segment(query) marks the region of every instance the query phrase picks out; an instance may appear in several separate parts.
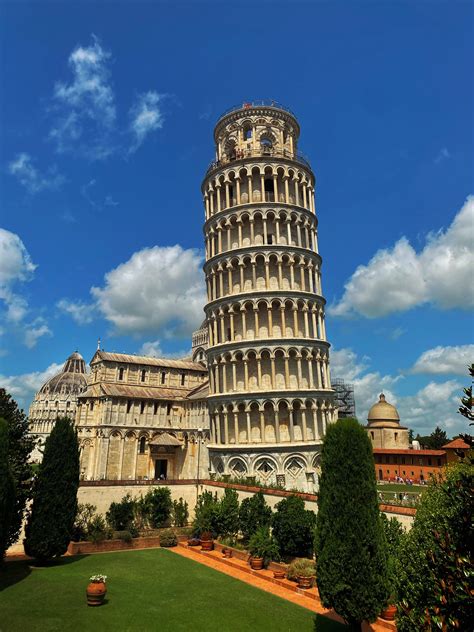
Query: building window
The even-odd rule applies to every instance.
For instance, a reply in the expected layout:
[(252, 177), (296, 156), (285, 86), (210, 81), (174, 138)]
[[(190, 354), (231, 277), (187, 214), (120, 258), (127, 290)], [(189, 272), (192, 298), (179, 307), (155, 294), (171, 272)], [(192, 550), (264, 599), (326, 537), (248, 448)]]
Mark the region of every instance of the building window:
[(441, 458), (438, 458), (437, 461), (437, 465), (440, 466), (441, 466)]
[(142, 401), (140, 403), (140, 414), (143, 414), (145, 410), (145, 403), (146, 402)]
[(165, 384), (166, 374), (167, 373), (163, 372), (161, 374), (161, 384)]
[(145, 382), (146, 378), (146, 370), (144, 369), (142, 370), (141, 371), (141, 382)]
[[(181, 374), (181, 386), (184, 386), (185, 384), (185, 374), (183, 374), (185, 373)], [(229, 330), (229, 334), (230, 336), (230, 332)]]
[(252, 129), (250, 126), (246, 126), (243, 131), (243, 135), (245, 140), (248, 140), (252, 138)]
[(267, 243), (270, 245), (274, 244), (273, 243), (273, 235), (271, 234), (267, 234)]
[(167, 404), (167, 415), (170, 415), (171, 411), (171, 404), (169, 401)]
[(372, 441), (374, 441), (375, 438), (374, 433), (373, 431), (370, 432)]
[(127, 400), (127, 405), (126, 412), (129, 413), (131, 409), (132, 405), (132, 400)]
[(153, 413), (155, 415), (157, 414), (158, 410), (158, 402), (154, 402)]
[(271, 149), (273, 145), (272, 140), (267, 136), (262, 136), (260, 140), (260, 143), (263, 148), (266, 148)]
[(118, 380), (120, 380), (120, 381), (124, 379), (124, 368), (120, 367), (118, 373)]
[(398, 439), (398, 434), (396, 431), (394, 434), (394, 439), (396, 443)]
[(429, 456), (428, 461), (428, 465), (431, 466), (432, 464), (432, 460)]
[(94, 407), (94, 403), (92, 400), (90, 403), (90, 411), (93, 411)]
[(70, 401), (67, 401), (66, 404), (66, 408), (70, 408)]
[(145, 437), (141, 437), (140, 439), (139, 446), (139, 452), (140, 454), (144, 454), (145, 453), (146, 445), (146, 439)]

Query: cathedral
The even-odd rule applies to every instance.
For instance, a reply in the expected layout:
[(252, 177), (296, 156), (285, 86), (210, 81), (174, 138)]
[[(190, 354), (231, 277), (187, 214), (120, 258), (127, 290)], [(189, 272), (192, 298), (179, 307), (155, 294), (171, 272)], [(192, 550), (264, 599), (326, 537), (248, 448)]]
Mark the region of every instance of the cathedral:
[[(316, 488), (321, 444), (327, 425), (337, 418), (329, 369), (329, 345), (326, 335), (315, 199), (315, 178), (309, 162), (298, 150), (300, 129), (296, 117), (286, 108), (274, 102), (251, 102), (234, 107), (219, 118), (214, 131), (215, 159), (208, 167), (202, 185), (206, 261), (204, 267), (207, 295), (204, 321), (192, 338), (192, 356), (181, 361), (106, 352), (99, 347), (92, 359), (88, 376), (82, 370), (80, 387), (69, 393), (69, 406), (54, 407), (55, 412), (75, 418), (81, 448), (81, 477), (88, 480), (191, 479), (213, 476), (230, 476), (314, 492)], [(50, 431), (51, 417), (44, 418), (46, 385), (38, 393), (30, 410), (31, 433)]]

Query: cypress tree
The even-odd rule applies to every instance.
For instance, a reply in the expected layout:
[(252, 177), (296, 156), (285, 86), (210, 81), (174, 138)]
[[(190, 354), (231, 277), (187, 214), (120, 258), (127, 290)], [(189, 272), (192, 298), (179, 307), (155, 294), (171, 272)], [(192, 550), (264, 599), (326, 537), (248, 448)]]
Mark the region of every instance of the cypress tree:
[(40, 465), (34, 487), (32, 508), (26, 527), (25, 552), (43, 563), (65, 553), (71, 538), (77, 507), (77, 492), (79, 481), (79, 453), (77, 435), (72, 423), (68, 418), (58, 418), (45, 444), (43, 460)]
[(14, 480), (11, 471), (8, 456), (9, 449), (8, 426), (6, 421), (0, 418), (0, 563), (1, 565), (6, 550), (8, 547), (10, 528), (15, 512), (15, 505), (16, 501)]
[(21, 529), (26, 502), (31, 498), (31, 489), (32, 469), (28, 459), (30, 454), (33, 449), (35, 441), (28, 433), (28, 420), (23, 410), (19, 409), (16, 402), (4, 388), (0, 388), (0, 417), (6, 421), (8, 429), (8, 459), (15, 486), (15, 504), (8, 531), (6, 547), (16, 542)]
[(387, 545), (381, 522), (378, 504), (374, 464), (371, 443), (364, 428), (354, 419), (343, 419), (329, 426), (323, 443), (315, 541), (318, 588), (323, 605), (328, 608), (332, 608), (345, 619), (352, 629), (360, 631), (363, 620), (374, 621), (388, 601), (389, 587), (387, 572)]

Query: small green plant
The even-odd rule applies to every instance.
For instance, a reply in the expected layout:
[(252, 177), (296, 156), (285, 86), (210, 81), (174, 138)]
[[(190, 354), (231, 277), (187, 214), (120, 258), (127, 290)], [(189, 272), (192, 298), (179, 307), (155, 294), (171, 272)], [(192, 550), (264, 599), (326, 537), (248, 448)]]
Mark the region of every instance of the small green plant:
[(261, 490), (252, 496), (243, 500), (240, 507), (239, 513), (240, 529), (244, 540), (248, 541), (252, 535), (256, 532), (259, 527), (265, 526), (269, 527), (271, 523), (272, 511), (266, 502)]
[(263, 563), (264, 567), (268, 566), (270, 561), (277, 561), (280, 559), (278, 547), (275, 541), (271, 535), (268, 527), (260, 527), (251, 537), (249, 541), (248, 550), (252, 557), (263, 558)]
[(212, 535), (210, 539), (218, 534), (218, 522), (219, 502), (217, 499), (217, 494), (213, 494), (209, 491), (204, 491), (198, 498), (195, 509), (195, 516), (193, 522), (193, 534), (197, 537), (202, 537), (203, 532), (211, 532)]
[(90, 521), (87, 528), (87, 539), (94, 543), (99, 543), (111, 537), (111, 531), (108, 527), (104, 519), (101, 515), (95, 515)]
[(171, 493), (169, 487), (158, 487), (148, 491), (144, 497), (137, 502), (137, 513), (141, 514), (145, 522), (152, 528), (158, 528), (169, 525), (169, 522), (172, 509)]
[(297, 581), (297, 577), (314, 577), (316, 574), (315, 565), (314, 561), (307, 558), (298, 558), (289, 565), (287, 574), (287, 578), (291, 581)]
[(160, 546), (165, 547), (175, 547), (178, 543), (178, 539), (176, 533), (171, 529), (165, 529), (160, 535)]
[(113, 530), (120, 531), (129, 530), (134, 521), (135, 514), (136, 502), (129, 493), (119, 502), (115, 502), (111, 503), (110, 507), (106, 514), (106, 518), (107, 522)]
[(71, 537), (71, 541), (77, 542), (82, 541), (87, 539), (88, 527), (96, 511), (96, 506), (88, 503), (84, 504), (78, 504), (78, 507)]
[(124, 530), (122, 531), (117, 531), (113, 533), (113, 538), (122, 540), (123, 541), (127, 543), (131, 543), (133, 538), (131, 532), (128, 530)]
[(174, 499), (172, 506), (172, 519), (174, 527), (184, 527), (187, 525), (189, 516), (188, 503), (181, 498), (180, 497), (178, 501)]
[(98, 574), (91, 576), (89, 579), (90, 582), (95, 583), (105, 583), (107, 579), (107, 576), (103, 574)]
[(297, 496), (293, 495), (280, 501), (276, 506), (276, 511), (272, 517), (273, 535), (278, 544), (281, 556), (289, 558), (311, 556), (313, 551), (313, 532), (316, 519), (315, 513), (309, 510), (306, 510), (304, 500)]

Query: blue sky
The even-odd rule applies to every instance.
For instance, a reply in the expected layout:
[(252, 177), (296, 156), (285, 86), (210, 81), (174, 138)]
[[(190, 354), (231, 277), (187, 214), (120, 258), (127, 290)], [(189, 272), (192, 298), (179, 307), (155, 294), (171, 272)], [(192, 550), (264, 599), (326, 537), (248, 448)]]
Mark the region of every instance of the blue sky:
[(45, 378), (76, 348), (89, 360), (100, 336), (107, 350), (164, 354), (186, 353), (190, 347), (190, 331), (201, 322), (203, 297), (201, 180), (213, 155), (212, 129), (220, 114), (235, 103), (269, 97), (290, 106), (302, 125), (300, 147), (309, 157), (316, 175), (320, 250), (323, 257), (323, 290), (328, 301), (327, 334), (334, 348), (331, 373), (354, 381), (360, 419), (382, 389), (399, 408), (404, 421), (423, 433), (440, 423), (452, 434), (464, 426), (456, 411), (461, 386), (467, 384), (466, 364), (473, 359), (472, 285), (474, 192), (473, 175), (472, 4), (457, 2), (326, 2), (175, 2), (72, 3), (2, 3), (0, 10), (1, 25), (0, 250), (0, 380), (25, 406)]

